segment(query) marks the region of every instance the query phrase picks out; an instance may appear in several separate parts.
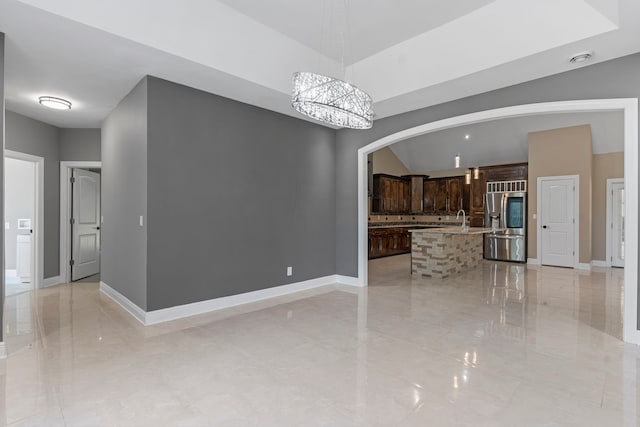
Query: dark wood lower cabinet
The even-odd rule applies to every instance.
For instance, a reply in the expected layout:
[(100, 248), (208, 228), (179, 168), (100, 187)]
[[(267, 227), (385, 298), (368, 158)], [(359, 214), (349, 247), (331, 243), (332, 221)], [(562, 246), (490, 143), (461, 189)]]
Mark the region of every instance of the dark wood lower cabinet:
[(384, 228), (370, 229), (368, 233), (368, 245), (369, 259), (401, 254), (410, 253), (411, 249), (411, 233), (408, 232), (409, 228), (389, 227), (391, 228)]

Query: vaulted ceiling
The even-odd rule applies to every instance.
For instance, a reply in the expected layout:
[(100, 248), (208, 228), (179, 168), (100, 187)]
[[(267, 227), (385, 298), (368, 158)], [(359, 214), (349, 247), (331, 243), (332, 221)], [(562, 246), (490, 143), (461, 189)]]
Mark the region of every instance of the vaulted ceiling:
[(591, 128), (593, 154), (602, 154), (614, 152), (620, 152), (624, 150), (623, 112), (592, 112), (581, 113), (546, 114), (504, 119), (457, 127), (427, 134), (405, 140), (392, 145), (391, 149), (411, 173), (432, 173), (436, 171), (447, 171), (454, 168), (454, 155), (461, 154), (461, 170), (481, 166), (515, 163), (528, 161), (528, 133), (533, 132), (588, 124)]
[[(6, 108), (61, 127), (95, 127), (144, 75), (149, 74), (296, 117), (290, 106), (291, 74), (302, 69), (346, 78), (373, 95), (375, 112), (379, 118), (507, 86), (586, 65), (569, 64), (568, 58), (580, 51), (593, 50), (591, 64), (640, 51), (640, 2), (633, 0), (401, 0), (328, 0), (316, 1), (286, 0), (193, 0), (189, 1), (113, 0), (106, 2), (79, 0), (0, 0), (0, 30), (6, 34)], [(45, 94), (71, 99), (75, 108), (66, 112), (46, 110), (35, 102), (36, 97)]]

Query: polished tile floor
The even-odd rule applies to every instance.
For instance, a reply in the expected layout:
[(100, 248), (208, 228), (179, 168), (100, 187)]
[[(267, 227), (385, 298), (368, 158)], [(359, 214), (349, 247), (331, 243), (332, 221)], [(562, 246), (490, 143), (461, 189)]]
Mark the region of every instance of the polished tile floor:
[(407, 255), (371, 261), (369, 288), (361, 289), (327, 287), (288, 297), (145, 328), (98, 291), (97, 283), (75, 283), (6, 298), (5, 333), (9, 356), (0, 366), (0, 424), (31, 426), (49, 425), (90, 426), (394, 426), (636, 426), (640, 420), (639, 349), (621, 342), (623, 270), (601, 269), (590, 272), (490, 262), (450, 280), (411, 279)]
[(5, 295), (12, 295), (32, 290), (32, 285), (28, 282), (23, 282), (20, 278), (15, 275), (15, 270), (11, 271), (5, 270)]

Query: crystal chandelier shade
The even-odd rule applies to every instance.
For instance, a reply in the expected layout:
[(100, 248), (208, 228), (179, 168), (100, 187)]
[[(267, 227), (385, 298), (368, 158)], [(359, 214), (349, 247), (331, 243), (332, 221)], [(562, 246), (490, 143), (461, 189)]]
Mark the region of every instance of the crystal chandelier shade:
[(372, 98), (366, 93), (350, 83), (330, 77), (310, 72), (295, 72), (293, 76), (292, 107), (302, 114), (320, 121), (337, 126), (355, 129), (368, 129), (372, 127), (373, 121)]

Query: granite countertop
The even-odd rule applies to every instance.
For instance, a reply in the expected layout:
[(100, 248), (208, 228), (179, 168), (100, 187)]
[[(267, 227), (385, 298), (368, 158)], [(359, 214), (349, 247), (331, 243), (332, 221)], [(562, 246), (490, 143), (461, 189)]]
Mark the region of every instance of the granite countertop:
[(394, 228), (404, 228), (427, 227), (432, 228), (443, 227), (443, 224), (417, 224), (413, 223), (415, 224), (410, 224), (388, 225), (382, 225), (368, 226), (368, 229), (373, 229)]
[(445, 221), (435, 222), (390, 222), (386, 223), (374, 222), (370, 222), (368, 226), (369, 229), (386, 228), (419, 227), (428, 227), (432, 228), (437, 227), (460, 226), (461, 221)]
[(409, 230), (409, 232), (423, 233), (442, 234), (482, 234), (502, 231), (505, 229), (499, 229), (480, 227), (468, 227), (467, 229), (463, 230), (461, 226), (449, 226), (451, 227), (446, 227), (423, 229), (417, 229)]

